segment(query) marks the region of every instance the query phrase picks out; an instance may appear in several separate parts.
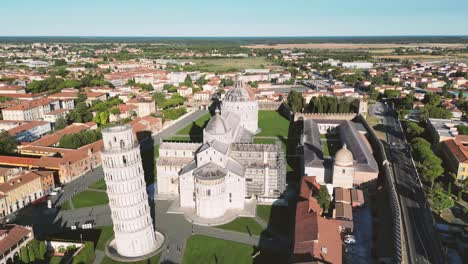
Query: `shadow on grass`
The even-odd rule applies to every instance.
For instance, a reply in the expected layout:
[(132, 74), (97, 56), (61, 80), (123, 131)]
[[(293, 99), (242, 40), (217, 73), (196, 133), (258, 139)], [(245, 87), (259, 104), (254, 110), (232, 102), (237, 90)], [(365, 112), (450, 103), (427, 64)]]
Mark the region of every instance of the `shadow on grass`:
[(254, 248), (254, 254), (253, 252), (254, 259), (253, 263), (263, 264), (264, 263), (289, 263), (289, 260), (292, 253), (292, 233), (294, 229), (292, 214), (288, 206), (271, 206), (270, 216), (267, 220), (267, 229), (261, 233), (259, 245)]

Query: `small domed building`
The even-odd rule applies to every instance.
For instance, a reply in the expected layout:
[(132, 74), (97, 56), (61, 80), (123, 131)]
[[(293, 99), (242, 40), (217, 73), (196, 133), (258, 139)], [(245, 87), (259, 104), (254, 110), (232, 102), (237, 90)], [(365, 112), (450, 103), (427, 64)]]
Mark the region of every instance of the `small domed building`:
[(351, 188), (353, 187), (353, 183), (355, 171), (353, 164), (353, 160), (354, 161), (352, 152), (347, 148), (346, 144), (343, 144), (343, 147), (336, 153), (334, 161), (333, 170), (333, 175), (332, 182), (334, 187)]

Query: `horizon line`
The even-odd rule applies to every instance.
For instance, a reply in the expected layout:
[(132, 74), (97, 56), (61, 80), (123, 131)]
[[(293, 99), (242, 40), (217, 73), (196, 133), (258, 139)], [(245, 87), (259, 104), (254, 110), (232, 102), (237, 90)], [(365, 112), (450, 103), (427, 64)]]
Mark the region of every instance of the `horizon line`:
[(237, 36), (227, 35), (213, 36), (209, 36), (177, 35), (151, 35), (93, 35), (0, 35), (0, 38), (23, 38), (34, 37), (39, 38), (52, 37), (61, 38), (65, 37), (86, 38), (311, 38), (334, 37), (468, 37), (468, 34), (453, 34), (441, 35), (437, 34), (431, 35), (432, 34), (427, 35), (423, 34), (419, 35), (405, 34), (400, 35), (279, 35), (275, 36), (269, 35), (261, 36), (263, 35), (255, 36)]

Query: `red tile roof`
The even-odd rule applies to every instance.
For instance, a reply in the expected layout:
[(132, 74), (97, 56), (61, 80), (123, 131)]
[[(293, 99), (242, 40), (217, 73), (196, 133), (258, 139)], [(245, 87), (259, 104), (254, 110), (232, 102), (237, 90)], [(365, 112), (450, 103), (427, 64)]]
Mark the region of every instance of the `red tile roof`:
[(455, 140), (451, 139), (443, 142), (441, 143), (445, 144), (448, 149), (457, 160), (459, 162), (463, 162), (461, 163), (468, 162), (468, 147)]
[(3, 237), (4, 236), (0, 241), (0, 254), (4, 253), (9, 249), (16, 245), (22, 239), (26, 237), (33, 232), (33, 231), (29, 228), (18, 225), (14, 225), (12, 226), (7, 226), (7, 229), (1, 230), (0, 229), (0, 233)]

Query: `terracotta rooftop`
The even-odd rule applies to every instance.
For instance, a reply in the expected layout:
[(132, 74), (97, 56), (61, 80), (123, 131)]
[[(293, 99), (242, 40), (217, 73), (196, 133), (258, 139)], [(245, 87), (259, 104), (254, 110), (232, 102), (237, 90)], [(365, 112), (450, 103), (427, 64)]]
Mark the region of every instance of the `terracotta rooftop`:
[(24, 131), (26, 131), (38, 126), (41, 126), (49, 123), (50, 122), (42, 121), (32, 121), (25, 123), (13, 128), (9, 129), (8, 132), (11, 135), (15, 135)]
[(3, 195), (14, 189), (18, 188), (18, 187), (26, 184), (35, 180), (39, 178), (39, 177), (40, 176), (35, 173), (30, 172), (26, 172), (26, 173), (16, 176), (1, 184), (0, 185), (0, 191)]
[(2, 237), (4, 238), (0, 239), (0, 254), (2, 254), (17, 244), (22, 239), (29, 235), (32, 231), (30, 228), (25, 227), (18, 225), (14, 225), (10, 226), (7, 226), (7, 229), (4, 229), (0, 230), (0, 235), (1, 233)]
[(78, 93), (76, 92), (58, 92), (60, 93), (56, 93), (49, 96), (49, 98), (54, 99), (74, 99), (78, 98)]
[(465, 146), (458, 141), (452, 139), (442, 142), (443, 145), (444, 143), (452, 154), (456, 158), (458, 162), (462, 162), (463, 163), (468, 162), (468, 147), (466, 146)]
[(21, 103), (4, 109), (5, 110), (26, 110), (41, 106), (43, 106), (49, 104), (54, 101), (56, 100), (52, 99), (46, 98), (41, 98), (39, 99), (38, 99), (30, 101), (26, 101)]
[(78, 133), (82, 131), (90, 129), (92, 126), (97, 125), (93, 122), (90, 122), (90, 124), (74, 123), (62, 129), (51, 134), (45, 136), (31, 143), (31, 145), (38, 146), (49, 146), (53, 145), (59, 141), (64, 135), (69, 134), (73, 134)]

